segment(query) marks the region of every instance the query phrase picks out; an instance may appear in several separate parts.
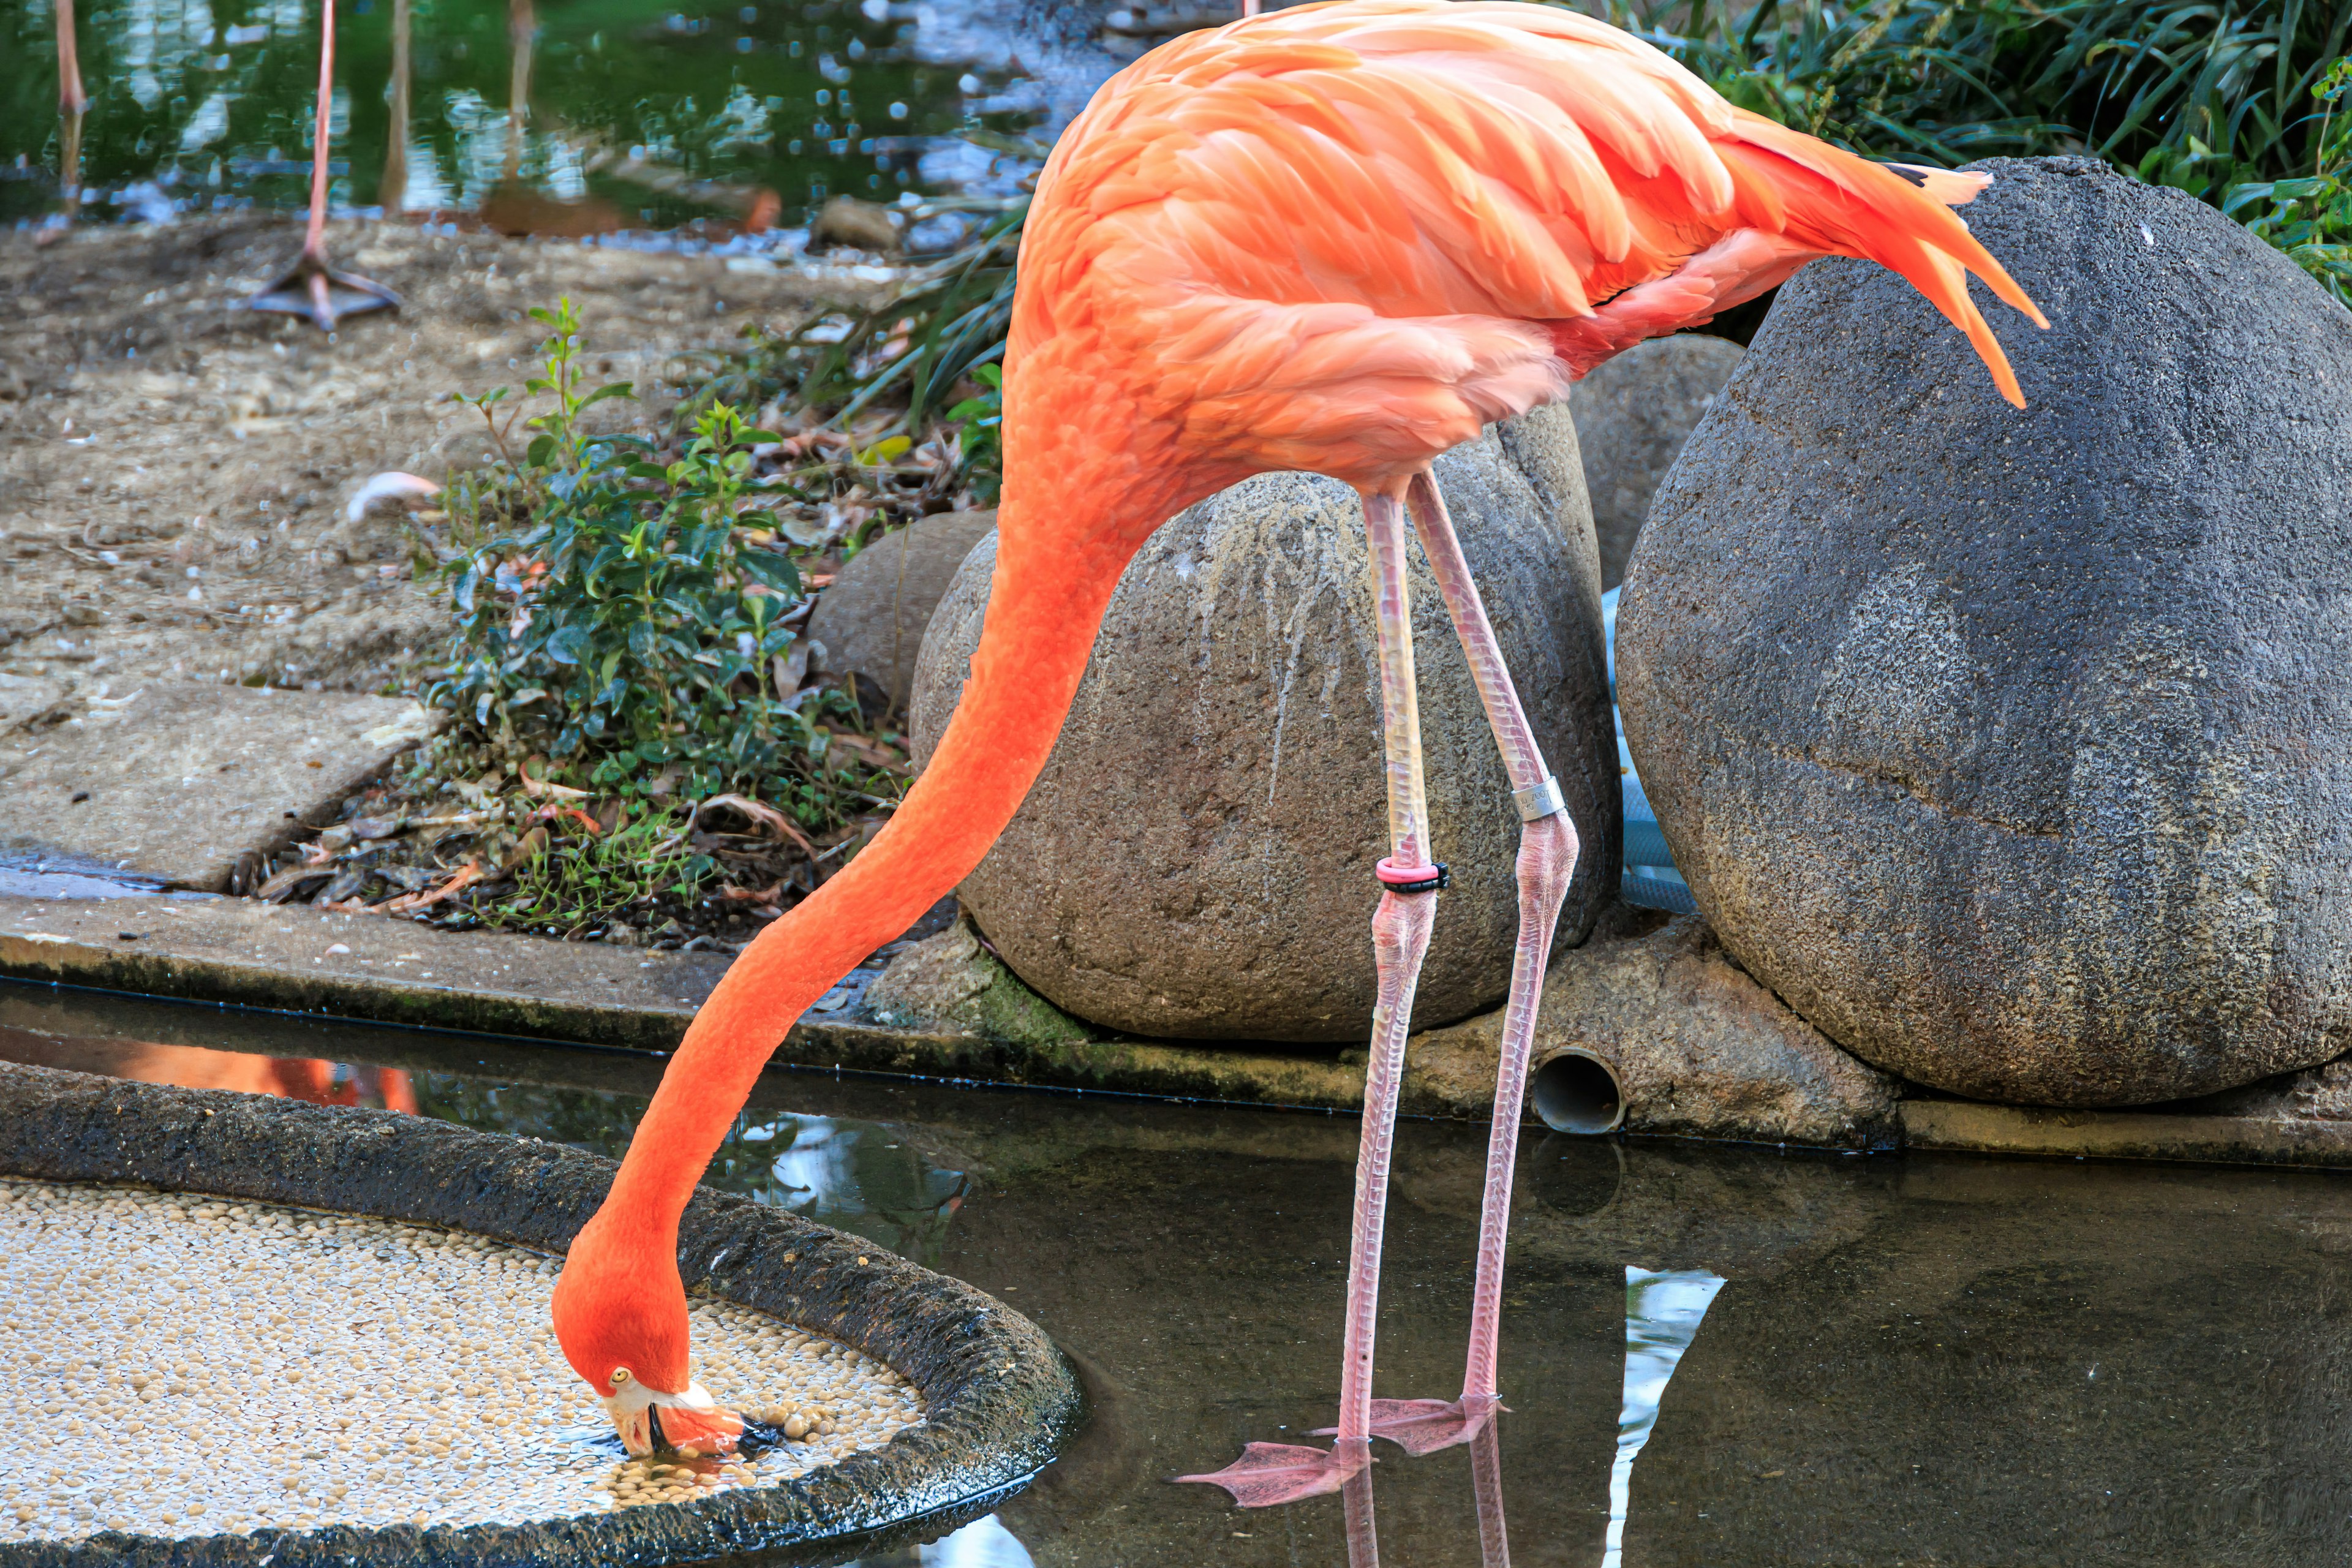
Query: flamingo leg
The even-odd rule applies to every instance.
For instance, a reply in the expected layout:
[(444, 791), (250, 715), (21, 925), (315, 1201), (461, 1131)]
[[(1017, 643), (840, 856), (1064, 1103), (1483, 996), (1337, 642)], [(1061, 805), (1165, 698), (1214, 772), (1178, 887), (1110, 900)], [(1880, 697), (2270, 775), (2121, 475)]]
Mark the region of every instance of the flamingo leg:
[(1369, 1465), (1375, 1402), (1370, 1397), (1381, 1242), (1397, 1110), (1413, 994), (1433, 928), (1441, 868), (1426, 866), (1428, 840), (1405, 561), (1404, 506), (1397, 496), (1368, 495), (1363, 502), (1376, 582), (1381, 688), (1391, 855), (1379, 868), (1383, 889), (1372, 923), (1378, 985), (1357, 1172), (1344, 1334), (1339, 1419), (1333, 1448), (1253, 1442), (1225, 1471), (1177, 1478), (1223, 1486), (1244, 1508), (1270, 1506), (1339, 1489)]
[(74, 0), (57, 0), (55, 14), (58, 62), (60, 112), (69, 117), (79, 117), (89, 105), (79, 67)]
[(331, 110), (333, 84), (334, 0), (321, 0), (320, 68), (314, 129), (314, 152), (310, 209), (305, 245), (293, 268), (248, 300), (250, 309), (306, 316), (322, 331), (331, 333), (341, 316), (399, 308), (399, 299), (390, 289), (357, 275), (333, 270), (329, 264), (324, 232), (327, 206)]
[(1409, 485), (1408, 502), (1498, 743), (1524, 823), (1517, 866), (1520, 922), (1503, 1033), (1481, 1215), (1472, 1319), (1463, 1393), (1459, 1400), (1381, 1400), (1374, 1403), (1370, 1431), (1419, 1455), (1472, 1440), (1502, 1407), (1497, 1395), (1499, 1315), (1510, 1197), (1534, 1026), (1557, 921), (1580, 853), (1577, 834), (1525, 714), (1434, 479), (1425, 469)]
[(1491, 1422), (1482, 1427), (1470, 1443), (1474, 1494), (1481, 1546), (1481, 1568), (1508, 1568), (1509, 1558), (1501, 1482), (1498, 1432)]

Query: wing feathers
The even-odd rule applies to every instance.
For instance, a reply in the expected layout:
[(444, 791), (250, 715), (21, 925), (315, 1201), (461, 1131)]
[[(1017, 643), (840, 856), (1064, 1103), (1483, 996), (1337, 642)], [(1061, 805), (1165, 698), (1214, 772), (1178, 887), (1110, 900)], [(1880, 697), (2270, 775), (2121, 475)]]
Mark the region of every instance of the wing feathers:
[(1009, 364), (1044, 339), (1076, 333), (1145, 369), (1167, 419), (1192, 432), (1281, 431), (1256, 457), (1336, 472), (1555, 395), (1568, 372), (1753, 290), (1816, 253), (1860, 256), (1897, 269), (1971, 340), (2006, 396), (2018, 397), (2016, 381), (1968, 285), (1970, 272), (2038, 324), (2042, 314), (1951, 211), (1983, 186), (1982, 175), (1879, 166), (1729, 105), (1658, 50), (1586, 16), (1509, 0), (1341, 0), (1276, 12), (1166, 44), (1114, 78), (1060, 141), (1042, 176), (1026, 235)]

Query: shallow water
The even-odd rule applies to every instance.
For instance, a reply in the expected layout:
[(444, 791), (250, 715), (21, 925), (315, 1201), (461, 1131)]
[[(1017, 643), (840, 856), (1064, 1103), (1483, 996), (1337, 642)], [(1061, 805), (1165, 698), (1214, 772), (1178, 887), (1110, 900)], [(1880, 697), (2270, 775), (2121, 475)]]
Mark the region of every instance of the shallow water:
[[(418, 215), (474, 213), (500, 190), (587, 204), (615, 227), (665, 228), (695, 217), (740, 218), (756, 191), (775, 193), (777, 222), (793, 224), (830, 194), (879, 199), (966, 184), (990, 159), (956, 132), (1024, 129), (1040, 103), (972, 1), (808, 0), (680, 8), (666, 0), (340, 0), (331, 142), (331, 200), (337, 207)], [(89, 107), (80, 129), (80, 174), (92, 215), (152, 217), (252, 204), (296, 208), (307, 202), (320, 21), (317, 0), (83, 0), (77, 32)], [(57, 210), (68, 133), (58, 116), (54, 0), (0, 0), (0, 223), (37, 218)]]
[[(858, 1233), (1002, 1296), (1055, 1334), (1089, 1376), (1097, 1416), (1075, 1450), (989, 1521), (892, 1563), (1300, 1565), (1363, 1563), (1368, 1529), (1393, 1564), (1495, 1566), (1502, 1541), (1523, 1565), (1805, 1563), (2313, 1564), (2352, 1552), (2352, 1497), (2343, 1467), (2352, 1396), (2352, 1183), (2338, 1175), (1927, 1157), (1835, 1159), (1743, 1148), (1531, 1140), (1523, 1155), (1504, 1330), (1506, 1417), (1490, 1476), (1465, 1450), (1377, 1465), (1351, 1551), (1341, 1498), (1252, 1514), (1163, 1477), (1223, 1463), (1244, 1440), (1288, 1437), (1329, 1419), (1356, 1125), (1350, 1119), (772, 1072), (728, 1142), (711, 1179)], [(660, 1064), (633, 1057), (0, 986), (0, 1056), (100, 1071), (383, 1105), (618, 1152)], [(1401, 1129), (1380, 1344), (1382, 1394), (1451, 1394), (1458, 1385), (1484, 1131), (1414, 1122)]]

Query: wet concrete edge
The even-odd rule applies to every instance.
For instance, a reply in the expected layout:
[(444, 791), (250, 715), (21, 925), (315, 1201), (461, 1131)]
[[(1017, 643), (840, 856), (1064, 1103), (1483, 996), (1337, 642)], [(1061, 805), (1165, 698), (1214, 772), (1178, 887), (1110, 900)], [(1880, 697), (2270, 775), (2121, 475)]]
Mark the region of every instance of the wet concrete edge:
[[(446, 932), (409, 921), (223, 899), (177, 900), (162, 898), (95, 900), (0, 898), (0, 976), (445, 1030), (488, 1033), (664, 1053), (672, 1049), (730, 962), (723, 954), (661, 952), (495, 931)], [(852, 1014), (837, 1021), (805, 1018), (793, 1028), (772, 1059), (792, 1065), (1253, 1104), (1353, 1110), (1361, 1107), (1362, 1069), (1324, 1057), (1115, 1039), (1039, 1045), (887, 1026)], [(423, 954), (432, 982), (382, 972), (401, 955)], [(1460, 1114), (1435, 1100), (1405, 1107), (1413, 1113)]]
[[(1024, 1485), (1070, 1439), (1083, 1415), (1076, 1375), (1043, 1331), (992, 1297), (844, 1234), (738, 1196), (698, 1192), (681, 1226), (680, 1266), (690, 1292), (729, 1300), (842, 1339), (904, 1372), (926, 1395), (927, 1421), (885, 1445), (782, 1486), (732, 1490), (709, 1499), (527, 1525), (278, 1531), (172, 1541), (108, 1532), (78, 1542), (0, 1544), (0, 1568), (315, 1568), (354, 1563), (468, 1567), (803, 1561), (822, 1542), (824, 1562), (855, 1547), (949, 1528)], [(615, 1163), (568, 1146), (478, 1131), (394, 1112), (323, 1108), (230, 1092), (163, 1087), (0, 1063), (0, 1171), (40, 1180), (138, 1184), (381, 1216), (457, 1230), (561, 1254), (610, 1187)]]
[(2352, 1123), (2317, 1120), (2277, 1121), (2157, 1111), (2061, 1110), (1916, 1098), (1897, 1103), (1906, 1148), (2009, 1155), (2352, 1169)]
[[(0, 898), (0, 976), (106, 991), (282, 1010), (298, 1015), (507, 1036), (667, 1055), (730, 962), (722, 954), (660, 952), (494, 931), (451, 932), (374, 915), (331, 915), (229, 899), (174, 900), (160, 897), (96, 900)], [(1237, 1047), (1114, 1039), (1043, 1046), (886, 1026), (851, 1014), (838, 1021), (803, 1020), (772, 1058), (783, 1066), (1120, 1093), (1237, 1105), (1350, 1111), (1361, 1109), (1362, 1068), (1341, 1060)], [(2352, 1124), (2271, 1121), (2151, 1110), (2055, 1110), (1927, 1098), (1899, 1100), (1896, 1146), (1994, 1154), (2352, 1168)], [(1479, 1121), (1488, 1113), (1409, 1054), (1402, 1109), (1405, 1114)], [(404, 953), (434, 966), (430, 982), (376, 971)]]

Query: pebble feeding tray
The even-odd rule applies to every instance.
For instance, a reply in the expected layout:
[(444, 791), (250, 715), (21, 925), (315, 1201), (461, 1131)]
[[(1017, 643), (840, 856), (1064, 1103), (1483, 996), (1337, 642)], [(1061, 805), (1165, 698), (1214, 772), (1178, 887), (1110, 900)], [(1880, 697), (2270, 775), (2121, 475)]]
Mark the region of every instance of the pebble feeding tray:
[[(0, 1064), (0, 1237), (21, 1267), (0, 1289), (0, 1346), (32, 1411), (0, 1476), (0, 1568), (201, 1565), (675, 1563), (738, 1557), (816, 1562), (937, 1533), (990, 1509), (1048, 1462), (1076, 1424), (1080, 1401), (1066, 1363), (1037, 1328), (989, 1297), (840, 1233), (738, 1197), (700, 1193), (681, 1226), (681, 1264), (697, 1310), (698, 1370), (713, 1387), (803, 1429), (801, 1440), (742, 1466), (625, 1466), (595, 1407), (540, 1337), (559, 1254), (608, 1187), (612, 1162), (568, 1147), (472, 1131), (422, 1119)], [(109, 1515), (135, 1517), (137, 1530), (104, 1529)]]

